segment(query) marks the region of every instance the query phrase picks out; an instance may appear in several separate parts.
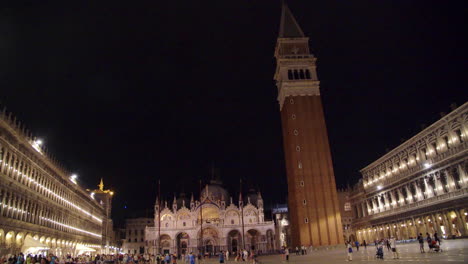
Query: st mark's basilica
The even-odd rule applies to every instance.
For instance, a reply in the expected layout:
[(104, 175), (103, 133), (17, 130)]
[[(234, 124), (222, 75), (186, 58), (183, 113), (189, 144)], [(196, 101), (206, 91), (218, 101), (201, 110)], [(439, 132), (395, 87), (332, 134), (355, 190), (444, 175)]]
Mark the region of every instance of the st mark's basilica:
[(208, 253), (228, 250), (234, 252), (244, 249), (249, 249), (266, 252), (274, 249), (275, 225), (273, 221), (265, 221), (263, 200), (260, 192), (256, 193), (251, 192), (244, 197), (240, 196), (236, 201), (222, 185), (220, 180), (214, 179), (201, 190), (201, 195), (196, 200), (193, 195), (189, 198), (182, 195), (173, 199), (172, 203), (156, 200), (155, 209), (154, 227), (146, 227), (145, 233), (146, 247), (145, 251), (151, 254), (160, 252), (182, 254), (202, 252)]

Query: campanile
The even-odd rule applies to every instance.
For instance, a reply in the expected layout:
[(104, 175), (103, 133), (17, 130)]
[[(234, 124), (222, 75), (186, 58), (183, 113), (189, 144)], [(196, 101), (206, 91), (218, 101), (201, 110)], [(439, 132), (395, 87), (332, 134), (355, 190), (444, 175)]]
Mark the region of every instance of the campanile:
[(279, 34), (275, 50), (277, 65), (274, 77), (278, 90), (278, 100), (280, 107), (282, 123), (284, 149), (287, 175), (288, 191), (288, 201), (293, 244), (288, 246), (312, 245), (317, 246), (342, 244), (344, 240), (341, 220), (331, 155), (321, 99), (318, 79), (316, 71), (316, 58), (309, 51), (308, 37), (306, 37), (286, 4), (283, 2)]

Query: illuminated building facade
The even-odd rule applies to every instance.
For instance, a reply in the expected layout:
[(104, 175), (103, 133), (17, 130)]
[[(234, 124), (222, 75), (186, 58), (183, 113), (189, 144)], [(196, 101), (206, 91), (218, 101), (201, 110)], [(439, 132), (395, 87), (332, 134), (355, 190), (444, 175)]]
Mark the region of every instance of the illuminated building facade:
[(193, 196), (189, 199), (182, 195), (178, 200), (175, 196), (171, 205), (163, 201), (161, 208), (157, 199), (155, 207), (154, 227), (146, 227), (147, 253), (153, 254), (159, 252), (164, 253), (187, 254), (191, 252), (218, 253), (220, 250), (234, 252), (244, 249), (265, 252), (275, 250), (275, 226), (273, 221), (265, 221), (264, 214), (263, 200), (260, 193), (249, 193), (245, 202), (241, 196), (238, 205), (234, 204), (233, 200), (222, 186), (220, 181), (214, 180), (202, 190), (200, 200), (195, 200)]
[(278, 90), (278, 101), (280, 106), (283, 134), (283, 139), (288, 186), (288, 194), (289, 212), (292, 236), (292, 247), (301, 246), (322, 246), (343, 244), (343, 233), (333, 168), (319, 86), (319, 82), (316, 71), (316, 58), (309, 50), (308, 38), (304, 34), (287, 6), (283, 3), (279, 34), (275, 50), (277, 65), (274, 77)]
[(0, 255), (10, 253), (51, 253), (59, 255), (71, 254), (75, 255), (83, 252), (96, 253), (108, 251), (112, 237), (112, 222), (110, 218), (111, 197), (113, 193), (105, 189), (101, 181), (100, 189), (89, 192), (78, 186), (76, 175), (72, 175), (64, 169), (46, 153), (41, 141), (35, 139), (27, 132), (20, 125), (12, 115), (3, 111), (0, 115)]
[(400, 239), (415, 238), (420, 233), (424, 234), (437, 232), (442, 237), (456, 237), (468, 235), (467, 217), (468, 197), (468, 104), (467, 102), (413, 137), (361, 170), (362, 180), (355, 186), (351, 197), (355, 219), (353, 223), (356, 234), (359, 241), (369, 241), (394, 236)]
[(287, 204), (278, 204), (271, 208), (274, 222), (275, 220), (276, 234), (276, 247), (279, 249), (283, 247), (288, 247), (291, 243), (291, 228), (289, 223), (289, 219), (288, 210)]

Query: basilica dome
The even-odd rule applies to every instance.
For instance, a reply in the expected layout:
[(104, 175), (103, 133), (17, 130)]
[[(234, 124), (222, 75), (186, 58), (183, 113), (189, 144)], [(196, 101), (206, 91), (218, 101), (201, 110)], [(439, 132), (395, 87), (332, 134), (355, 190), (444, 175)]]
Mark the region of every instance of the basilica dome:
[(212, 180), (211, 182), (202, 189), (201, 198), (202, 200), (206, 198), (207, 194), (209, 195), (210, 199), (212, 198), (215, 202), (219, 200), (223, 200), (228, 201), (230, 197), (228, 192), (224, 187), (223, 189), (222, 184), (221, 182)]

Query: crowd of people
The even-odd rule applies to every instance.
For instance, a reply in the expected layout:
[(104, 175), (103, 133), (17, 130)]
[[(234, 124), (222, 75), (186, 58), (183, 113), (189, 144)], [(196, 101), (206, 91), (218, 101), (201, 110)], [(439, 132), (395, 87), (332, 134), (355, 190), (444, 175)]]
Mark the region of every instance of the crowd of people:
[(202, 263), (205, 258), (217, 257), (219, 259), (219, 263), (236, 262), (246, 262), (256, 264), (257, 262), (257, 254), (253, 251), (241, 250), (237, 252), (221, 251), (217, 254), (195, 254), (191, 252), (188, 254), (169, 254), (169, 253), (153, 255), (145, 254), (127, 254), (105, 255), (106, 254), (88, 255), (84, 254), (73, 257), (69, 255), (58, 257), (52, 254), (43, 255), (41, 254), (27, 254), (26, 256), (22, 253), (5, 256), (0, 258), (0, 264), (178, 264), (197, 264)]
[[(395, 237), (391, 236), (392, 237), (373, 241), (376, 249), (376, 257), (379, 259), (384, 259), (384, 250), (386, 247), (387, 252), (391, 252), (393, 259), (399, 259), (400, 257), (399, 251), (397, 249), (397, 241)], [(417, 240), (419, 243), (419, 248), (421, 253), (426, 253), (424, 243), (427, 242), (428, 252), (437, 252), (442, 251), (441, 247), (441, 241), (439, 236), (437, 232), (435, 232), (432, 237), (428, 232), (425, 237), (420, 233), (417, 238)], [(358, 241), (346, 241), (345, 245), (347, 249), (347, 261), (352, 261), (353, 248), (356, 248), (356, 251), (359, 251), (360, 246), (364, 246), (367, 249), (368, 244), (364, 239), (361, 245)]]

